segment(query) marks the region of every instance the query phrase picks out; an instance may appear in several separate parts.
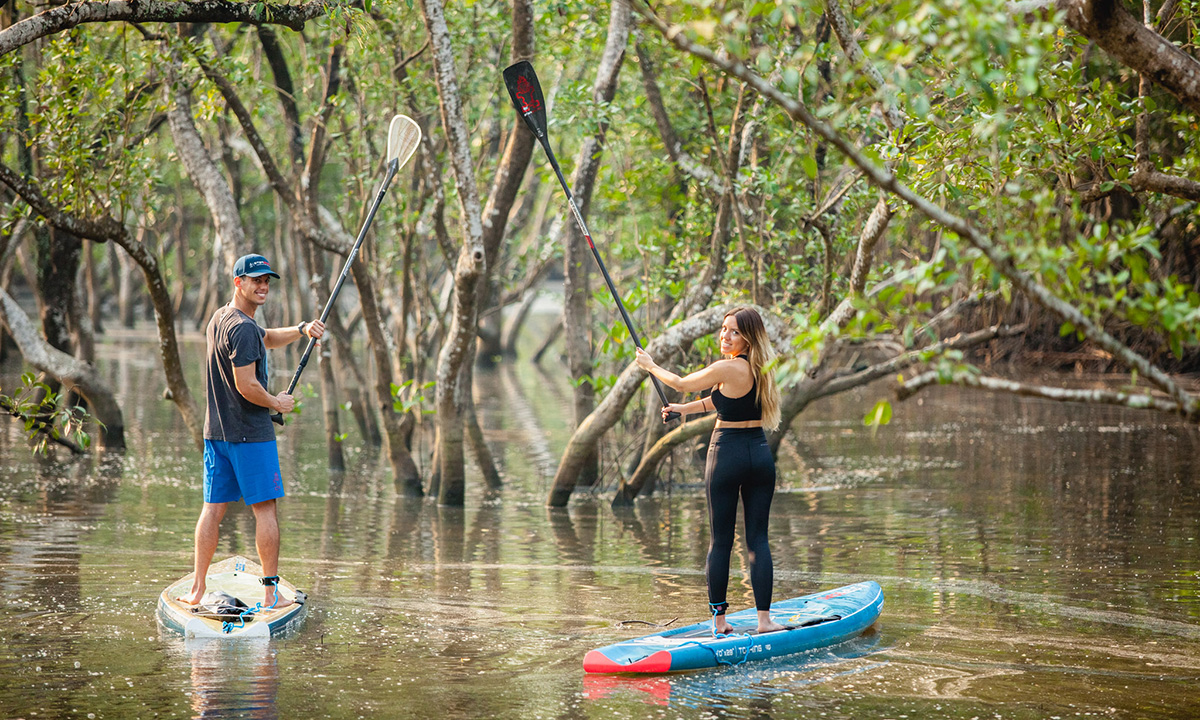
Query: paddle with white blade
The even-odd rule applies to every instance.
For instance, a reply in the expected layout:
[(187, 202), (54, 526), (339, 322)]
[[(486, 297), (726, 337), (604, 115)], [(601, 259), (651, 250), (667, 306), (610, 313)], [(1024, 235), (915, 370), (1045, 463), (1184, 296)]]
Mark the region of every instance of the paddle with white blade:
[[(422, 136), (421, 130), (415, 121), (404, 115), (397, 115), (392, 118), (389, 128), (387, 154), (387, 174), (368, 212), (366, 219), (348, 256), (336, 285), (320, 316), (321, 323), (325, 322), (341, 289), (390, 184), (401, 167), (407, 163), (418, 146)], [(311, 337), (286, 392), (292, 394), (317, 342)], [(281, 413), (271, 414), (272, 421), (280, 425), (285, 424)]]

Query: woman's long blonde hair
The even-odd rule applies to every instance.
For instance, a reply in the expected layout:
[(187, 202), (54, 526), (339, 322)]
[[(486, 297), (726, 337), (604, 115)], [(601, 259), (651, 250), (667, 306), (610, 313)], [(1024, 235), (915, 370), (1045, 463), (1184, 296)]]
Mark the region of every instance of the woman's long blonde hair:
[(739, 332), (748, 344), (747, 352), (748, 360), (757, 381), (757, 400), (762, 412), (763, 427), (768, 430), (775, 430), (781, 421), (780, 402), (780, 394), (775, 381), (773, 371), (764, 368), (774, 359), (775, 354), (761, 317), (755, 309), (747, 307), (739, 307), (729, 311), (724, 317), (734, 316)]

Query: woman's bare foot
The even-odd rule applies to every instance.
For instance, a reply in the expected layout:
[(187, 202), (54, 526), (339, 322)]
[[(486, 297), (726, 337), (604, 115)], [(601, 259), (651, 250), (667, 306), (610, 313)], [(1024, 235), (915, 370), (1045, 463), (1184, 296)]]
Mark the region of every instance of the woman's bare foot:
[(733, 628), (725, 619), (725, 615), (721, 615), (717, 616), (714, 616), (713, 625), (715, 634), (729, 634), (733, 632)]
[(769, 611), (758, 611), (758, 622), (757, 633), (760, 634), (784, 630), (787, 628), (771, 620)]

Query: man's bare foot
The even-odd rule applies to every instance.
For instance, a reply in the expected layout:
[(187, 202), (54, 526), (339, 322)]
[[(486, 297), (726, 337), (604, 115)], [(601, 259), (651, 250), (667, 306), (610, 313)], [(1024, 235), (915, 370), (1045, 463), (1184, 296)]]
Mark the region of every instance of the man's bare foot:
[(177, 601), (183, 604), (192, 606), (199, 605), (205, 593), (205, 587), (202, 586), (197, 589), (195, 586), (189, 594), (177, 598)]
[(268, 609), (281, 609), (295, 604), (294, 601), (289, 599), (281, 593), (277, 594), (276, 587), (267, 587), (265, 594), (265, 598), (263, 604), (263, 608)]
[(768, 621), (766, 624), (760, 622), (757, 629), (757, 633), (760, 634), (785, 630), (786, 627), (772, 621)]
[(733, 628), (724, 618), (724, 616), (716, 616), (713, 621), (714, 631), (719, 634), (729, 634), (733, 632)]

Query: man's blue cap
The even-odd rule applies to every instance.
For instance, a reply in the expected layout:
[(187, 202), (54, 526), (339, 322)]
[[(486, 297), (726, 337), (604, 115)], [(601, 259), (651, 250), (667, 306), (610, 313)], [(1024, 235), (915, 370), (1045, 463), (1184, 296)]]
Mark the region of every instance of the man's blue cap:
[(281, 277), (272, 270), (266, 258), (257, 254), (249, 254), (243, 256), (236, 261), (233, 270), (234, 278), (243, 276), (254, 277), (269, 275), (277, 279)]

